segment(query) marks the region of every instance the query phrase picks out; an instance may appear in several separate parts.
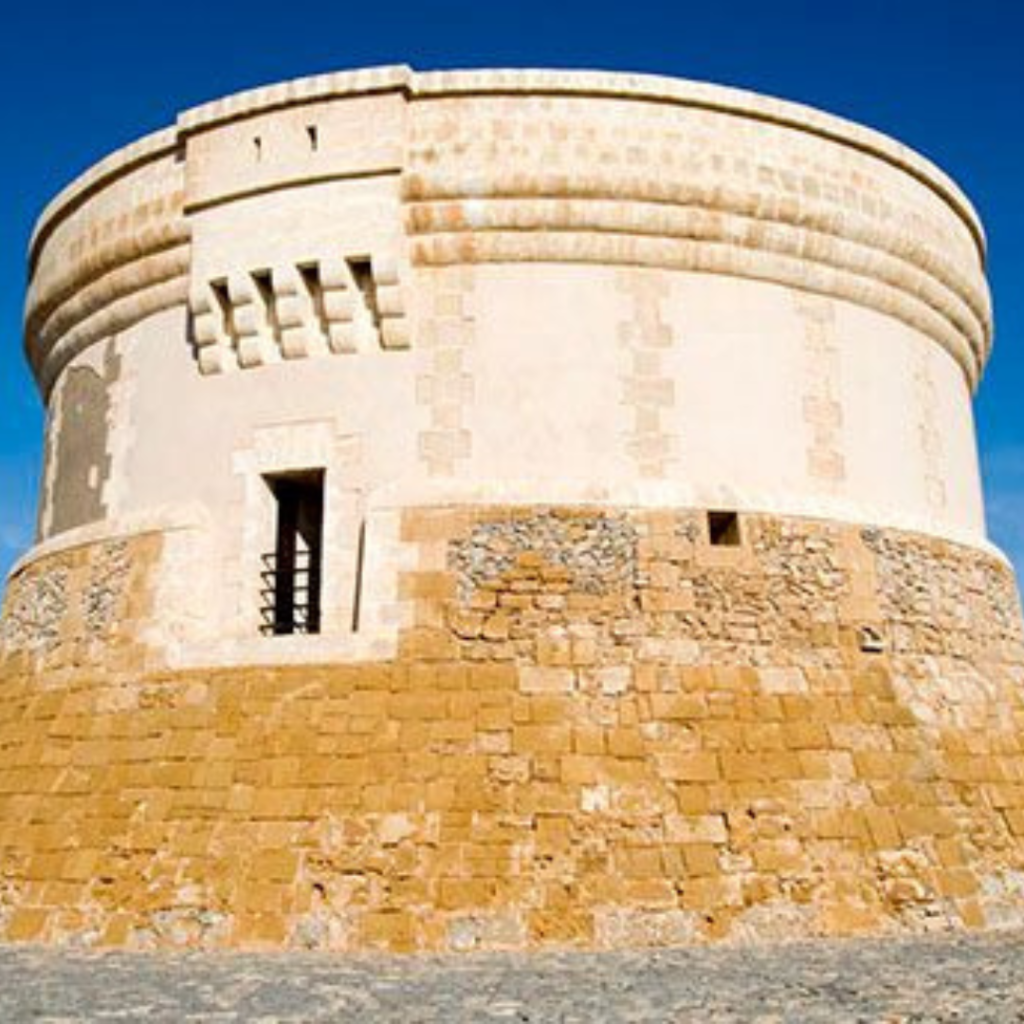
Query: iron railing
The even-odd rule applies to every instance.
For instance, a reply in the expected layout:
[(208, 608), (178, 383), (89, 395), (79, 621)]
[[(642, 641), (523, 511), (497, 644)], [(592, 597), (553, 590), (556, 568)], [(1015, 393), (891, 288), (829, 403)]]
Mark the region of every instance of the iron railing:
[(319, 585), (319, 565), (314, 562), (310, 551), (297, 551), (284, 565), (276, 552), (261, 554), (260, 631), (263, 635), (303, 634), (318, 633), (320, 628)]

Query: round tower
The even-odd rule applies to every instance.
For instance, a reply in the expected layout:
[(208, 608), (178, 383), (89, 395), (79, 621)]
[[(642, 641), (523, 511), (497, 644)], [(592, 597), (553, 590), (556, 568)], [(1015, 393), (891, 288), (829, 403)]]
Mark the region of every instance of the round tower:
[(971, 405), (992, 338), (982, 229), (968, 200), (939, 169), (889, 138), (810, 108), (721, 87), (647, 76), (551, 71), (417, 72), (398, 66), (320, 76), (242, 93), (180, 114), (175, 125), (114, 153), (77, 179), (44, 210), (31, 243), (25, 346), (48, 409), (38, 542), (11, 573), (0, 635), (0, 936), (144, 946), (285, 944), (340, 949), (459, 950), (565, 944), (608, 946), (989, 926), (1024, 922), (1024, 773), (1021, 616), (1011, 567), (986, 540)]

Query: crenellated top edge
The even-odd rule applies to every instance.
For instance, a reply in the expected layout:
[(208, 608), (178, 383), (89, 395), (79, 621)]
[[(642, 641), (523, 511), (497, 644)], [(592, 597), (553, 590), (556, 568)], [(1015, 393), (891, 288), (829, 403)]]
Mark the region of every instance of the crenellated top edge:
[(225, 123), (273, 110), (345, 96), (392, 91), (405, 92), (412, 98), (430, 99), (451, 95), (518, 93), (565, 94), (669, 103), (705, 108), (786, 126), (832, 140), (878, 157), (923, 182), (942, 197), (964, 223), (976, 243), (980, 264), (985, 265), (986, 240), (980, 217), (963, 190), (932, 161), (884, 133), (807, 105), (728, 86), (652, 74), (579, 70), (511, 69), (456, 70), (417, 72), (407, 65), (389, 65), (304, 77), (240, 92), (182, 111), (174, 126), (152, 133), (108, 155), (66, 186), (41, 212), (30, 242), (30, 257), (33, 261), (45, 236), (59, 220), (106, 183), (145, 162), (167, 155), (187, 136)]

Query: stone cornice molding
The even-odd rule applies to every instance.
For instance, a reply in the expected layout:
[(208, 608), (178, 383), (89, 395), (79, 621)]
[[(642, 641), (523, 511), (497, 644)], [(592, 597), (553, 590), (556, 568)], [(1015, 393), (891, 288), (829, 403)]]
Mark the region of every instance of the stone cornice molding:
[[(125, 329), (149, 314), (186, 302), (190, 290), (190, 139), (245, 119), (305, 105), (387, 93), (400, 94), (408, 105), (401, 167), (405, 227), (413, 265), (530, 260), (637, 265), (756, 278), (854, 302), (904, 321), (941, 344), (959, 363), (972, 387), (978, 380), (991, 346), (991, 310), (984, 270), (985, 239), (977, 214), (959, 188), (930, 161), (876, 131), (789, 101), (760, 96), (747, 91), (650, 75), (536, 70), (415, 72), (404, 65), (320, 75), (247, 91), (184, 111), (173, 126), (107, 156), (66, 188), (43, 211), (30, 245), (31, 278), (25, 322), (26, 351), (45, 395), (65, 364), (88, 345)], [(569, 159), (564, 167), (549, 167), (542, 148), (522, 147), (510, 156), (485, 157), (486, 130), (508, 110), (515, 129), (515, 102), (533, 99), (551, 123), (577, 124), (578, 103), (593, 100), (593, 118), (581, 117), (599, 139), (578, 165)], [(680, 163), (667, 167), (653, 158), (646, 167), (598, 160), (621, 126), (646, 119), (646, 144), (655, 159), (660, 152), (681, 153)], [(682, 129), (697, 123), (731, 142), (722, 168), (698, 167), (687, 155), (699, 150)], [(341, 164), (289, 174), (280, 187), (293, 188), (354, 174)], [(895, 195), (878, 194), (874, 175), (894, 184)], [(860, 192), (836, 184), (841, 175), (861, 183)], [(623, 115), (619, 100), (645, 108)], [(789, 166), (807, 165), (805, 179), (793, 176)], [(246, 191), (225, 191), (225, 203)]]

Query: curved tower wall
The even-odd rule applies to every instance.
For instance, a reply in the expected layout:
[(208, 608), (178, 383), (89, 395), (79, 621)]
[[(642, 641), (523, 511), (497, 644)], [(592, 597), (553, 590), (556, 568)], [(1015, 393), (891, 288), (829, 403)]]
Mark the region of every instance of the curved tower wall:
[[(350, 617), (355, 534), (380, 534), (394, 509), (442, 502), (593, 502), (642, 507), (717, 507), (903, 527), (979, 545), (985, 538), (969, 397), (988, 350), (989, 320), (980, 230), (968, 204), (938, 170), (882, 137), (802, 108), (726, 90), (655, 80), (569, 75), (420, 75), (387, 69), (262, 90), (183, 114), (176, 127), (110, 157), (54, 201), (36, 232), (27, 319), (28, 351), (49, 399), (48, 460), (40, 523), (45, 543), (122, 532), (154, 519), (193, 529), (197, 564), (170, 571), (211, 574), (185, 608), (160, 602), (174, 637), (252, 638), (258, 547), (268, 547), (259, 476), (298, 464), (329, 465), (326, 635)], [(373, 324), (347, 260), (368, 258), (380, 324)], [(389, 616), (384, 593), (367, 597), (367, 629)], [(222, 652), (181, 652), (185, 660), (225, 660)], [(317, 271), (322, 296), (310, 295), (309, 267)]]
[[(415, 72), (394, 67), (313, 78), (242, 94), (181, 114), (175, 126), (107, 157), (52, 202), (33, 237), (25, 346), (49, 408), (39, 542), (11, 575), (0, 642), (9, 679), (11, 750), (0, 813), (30, 815), (29, 836), (0, 828), (0, 920), (11, 937), (90, 935), (93, 941), (464, 948), (569, 941), (605, 945), (994, 923), (1018, 914), (1012, 879), (1019, 866), (1019, 615), (1011, 570), (986, 541), (970, 400), (989, 352), (991, 327), (982, 230), (967, 200), (937, 168), (888, 138), (808, 108), (718, 87), (656, 78), (556, 72)], [(267, 567), (280, 512), (274, 481), (322, 473), (323, 567), (318, 634), (267, 636)], [(52, 847), (54, 821), (72, 821), (74, 864)], [(141, 869), (161, 895), (150, 906), (126, 880)]]

